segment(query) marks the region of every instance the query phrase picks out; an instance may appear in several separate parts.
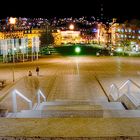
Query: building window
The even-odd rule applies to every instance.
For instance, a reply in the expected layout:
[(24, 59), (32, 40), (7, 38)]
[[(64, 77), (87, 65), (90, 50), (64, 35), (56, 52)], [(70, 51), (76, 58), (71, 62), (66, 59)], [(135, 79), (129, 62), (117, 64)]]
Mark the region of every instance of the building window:
[(118, 32), (120, 32), (120, 29), (118, 29)]
[(125, 32), (127, 32), (127, 29), (125, 29)]
[(140, 30), (138, 30), (138, 33), (140, 33)]
[(140, 36), (138, 36), (138, 39), (140, 39)]
[(135, 36), (132, 36), (132, 38), (135, 38)]
[(121, 29), (121, 32), (124, 32), (124, 29)]
[(131, 29), (129, 29), (129, 32), (131, 32)]
[(119, 37), (123, 38), (125, 36), (122, 35)]

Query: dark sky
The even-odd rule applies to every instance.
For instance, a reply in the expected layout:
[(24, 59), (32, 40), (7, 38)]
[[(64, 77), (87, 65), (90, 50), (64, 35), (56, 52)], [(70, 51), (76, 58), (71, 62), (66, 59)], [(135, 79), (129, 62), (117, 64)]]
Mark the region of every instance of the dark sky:
[(25, 17), (46, 17), (44, 18), (56, 16), (61, 17), (65, 17), (75, 16), (73, 17), (82, 16), (95, 16), (95, 17), (100, 15), (100, 4), (103, 3), (104, 12), (104, 16), (107, 17), (116, 17), (122, 19), (140, 18), (139, 5), (138, 1), (136, 0), (85, 0), (81, 0), (81, 2), (76, 0), (66, 0), (62, 2), (61, 0), (49, 0), (44, 1), (42, 0), (38, 0), (37, 2), (34, 0), (25, 0), (16, 2), (15, 0), (8, 1), (4, 0), (3, 3), (4, 6), (0, 8), (0, 18), (4, 18), (8, 16)]

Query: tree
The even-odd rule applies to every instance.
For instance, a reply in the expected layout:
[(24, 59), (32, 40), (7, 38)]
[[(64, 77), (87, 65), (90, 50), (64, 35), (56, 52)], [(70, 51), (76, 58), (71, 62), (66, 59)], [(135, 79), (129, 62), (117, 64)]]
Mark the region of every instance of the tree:
[(54, 42), (54, 37), (53, 37), (51, 28), (47, 25), (47, 27), (45, 31), (45, 32), (42, 33), (40, 37), (41, 45), (41, 47), (43, 47), (47, 45), (55, 43)]
[(121, 41), (121, 45), (123, 48), (123, 52), (127, 51), (126, 50), (126, 49), (129, 50), (130, 50), (130, 44), (131, 44), (129, 40), (128, 39), (124, 39)]

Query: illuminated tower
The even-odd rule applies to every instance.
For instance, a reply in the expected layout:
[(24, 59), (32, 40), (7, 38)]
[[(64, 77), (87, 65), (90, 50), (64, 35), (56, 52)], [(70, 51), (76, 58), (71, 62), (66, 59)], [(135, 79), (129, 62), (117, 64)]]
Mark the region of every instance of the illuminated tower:
[(101, 1), (100, 10), (100, 18), (102, 22), (104, 18), (104, 10), (103, 3)]
[(97, 4), (97, 10), (98, 14), (97, 12), (98, 17), (98, 21), (103, 22), (104, 20), (104, 4), (103, 0), (99, 0)]

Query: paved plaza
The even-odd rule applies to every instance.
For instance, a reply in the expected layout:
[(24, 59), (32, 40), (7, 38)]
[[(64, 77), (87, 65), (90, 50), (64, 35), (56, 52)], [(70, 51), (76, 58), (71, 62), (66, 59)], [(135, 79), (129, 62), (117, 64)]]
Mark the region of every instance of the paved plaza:
[[(131, 79), (139, 85), (140, 85), (140, 62), (138, 57), (99, 57), (85, 56), (71, 57), (53, 56), (49, 56), (46, 58), (42, 58), (37, 61), (11, 64), (0, 64), (0, 78), (6, 80), (6, 86), (0, 90), (0, 95), (1, 107), (9, 108), (8, 109), (10, 113), (12, 110), (12, 98), (10, 93), (13, 89), (17, 89), (36, 104), (36, 92), (39, 87), (46, 96), (47, 100), (46, 106), (43, 106), (43, 112), (40, 117), (40, 110), (36, 114), (34, 110), (26, 111), (27, 105), (21, 98), (17, 97), (18, 101), (18, 111), (23, 110), (20, 114), (15, 114), (20, 118), (0, 118), (4, 121), (0, 121), (0, 138), (5, 138), (13, 139), (19, 137), (25, 137), (29, 138), (32, 137), (36, 138), (36, 136), (44, 138), (64, 139), (68, 137), (83, 139), (91, 138), (108, 139), (121, 139), (122, 137), (125, 139), (139, 139), (139, 125), (139, 110), (126, 110), (124, 106), (120, 103), (114, 102), (108, 102), (108, 96), (111, 84), (114, 83), (118, 86), (121, 86), (126, 80)], [(40, 68), (39, 77), (35, 70), (38, 65)], [(28, 76), (28, 70), (32, 71), (33, 76)], [(33, 115), (33, 117), (29, 119), (25, 118), (31, 115)], [(34, 119), (34, 113), (39, 116)], [(70, 113), (73, 115), (65, 114), (65, 113)], [(15, 81), (13, 83), (13, 77)], [(56, 104), (53, 106), (50, 104)]]
[[(0, 71), (1, 79), (6, 79), (7, 85), (5, 88), (0, 90), (1, 93), (0, 96), (4, 103), (9, 104), (11, 98), (9, 94), (5, 95), (9, 87), (13, 82), (13, 72), (14, 74), (15, 83), (24, 76), (28, 77), (28, 71), (31, 70), (34, 78), (39, 79), (39, 85), (44, 91), (45, 96), (46, 96), (48, 101), (63, 100), (87, 100), (94, 101), (107, 102), (108, 99), (106, 95), (109, 94), (110, 86), (113, 82), (119, 86), (127, 80), (131, 79), (140, 85), (140, 79), (139, 81), (140, 73), (140, 63), (139, 58), (135, 57), (101, 57), (83, 56), (71, 57), (53, 56), (49, 56), (46, 58), (42, 58), (37, 61), (20, 63), (10, 64), (0, 64)], [(35, 99), (35, 93), (34, 89), (31, 94), (26, 90), (27, 85), (29, 88), (33, 85), (28, 84), (27, 78), (23, 82), (19, 82), (18, 87), (26, 96)], [(37, 65), (40, 67), (40, 72), (38, 77), (35, 70)]]

